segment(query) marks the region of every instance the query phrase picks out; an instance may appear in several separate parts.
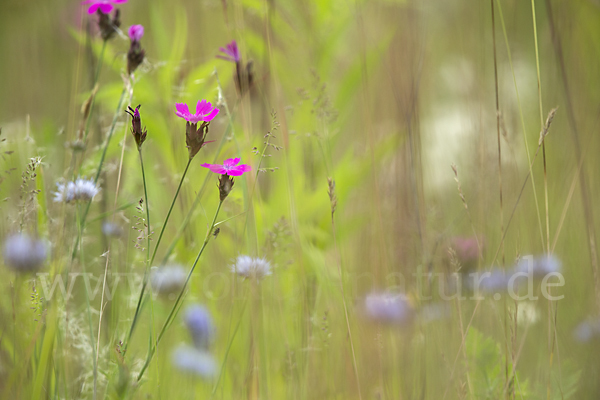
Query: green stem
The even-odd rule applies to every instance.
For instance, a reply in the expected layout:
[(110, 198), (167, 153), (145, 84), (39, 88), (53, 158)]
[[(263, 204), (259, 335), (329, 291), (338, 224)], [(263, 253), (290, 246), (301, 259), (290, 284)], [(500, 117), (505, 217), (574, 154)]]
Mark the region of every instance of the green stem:
[(150, 232), (150, 218), (149, 207), (146, 182), (145, 173), (142, 155), (141, 148), (138, 148), (138, 152), (140, 161), (142, 176), (144, 191), (145, 200), (146, 206), (146, 216), (147, 238), (147, 247), (146, 270), (148, 270), (150, 265)]
[[(90, 309), (91, 308), (88, 289), (88, 285), (85, 283), (85, 297), (88, 322), (90, 333), (90, 341), (92, 349), (93, 375), (93, 399), (96, 399), (97, 391), (97, 352), (94, 346), (94, 338), (93, 327)], [(78, 240), (81, 240), (83, 228), (84, 228), (83, 223), (81, 211), (81, 206), (77, 204), (78, 226)], [(87, 278), (87, 274), (83, 257), (81, 257), (81, 266), (85, 277)]]
[(234, 340), (241, 324), (242, 319), (245, 309), (246, 301), (244, 301), (243, 307), (239, 318), (234, 331), (231, 337), (229, 342), (225, 353), (223, 359), (217, 380), (212, 390), (210, 399), (212, 399), (214, 396), (218, 387), (225, 367), (229, 352), (232, 346)]
[(210, 239), (211, 234), (215, 226), (217, 217), (221, 208), (223, 201), (220, 201), (209, 229), (208, 230), (205, 239), (201, 248), (189, 272), (185, 282), (168, 316), (163, 325), (155, 343), (151, 348), (148, 354), (146, 361), (139, 374), (136, 380), (139, 382), (152, 359), (157, 347), (165, 332), (172, 322), (177, 313), (188, 283), (194, 270)]
[[(107, 42), (106, 39), (103, 43), (98, 62), (98, 65), (94, 77), (94, 81), (92, 87), (93, 92), (99, 80), (99, 77), (103, 62), (103, 59), (106, 47)], [(94, 105), (95, 105), (95, 96), (93, 96), (91, 105), (90, 106), (90, 110), (87, 117), (85, 129), (84, 133), (83, 142), (85, 143), (89, 132), (89, 128)]]
[(160, 243), (167, 224), (172, 211), (181, 188), (188, 170), (192, 160), (190, 157), (186, 166), (174, 197), (171, 205), (164, 222), (162, 228), (155, 246), (153, 254), (150, 260), (150, 264), (152, 264), (154, 260)]
[[(104, 160), (106, 156), (107, 150), (115, 129), (118, 118), (127, 89), (127, 86), (125, 85), (122, 92), (116, 111), (114, 115), (107, 139), (106, 140), (101, 157), (96, 173), (94, 180), (94, 184), (98, 182), (101, 172)], [(85, 223), (91, 204), (91, 199), (87, 204), (80, 222), (82, 229), (78, 233), (78, 237), (76, 238), (76, 242), (73, 249), (71, 261), (75, 259), (78, 250), (78, 246), (80, 241), (80, 235), (85, 227)]]
[[(161, 264), (165, 264), (168, 258), (173, 251), (180, 237), (190, 221), (195, 210), (197, 206), (200, 202), (201, 195), (203, 194), (210, 177), (213, 173), (208, 173), (198, 193), (183, 222), (170, 245), (162, 259)], [(218, 148), (213, 159), (212, 163), (216, 163), (218, 155), (219, 155), (221, 150), (224, 145), (227, 138), (230, 130), (232, 130), (232, 122), (230, 122), (221, 140)]]

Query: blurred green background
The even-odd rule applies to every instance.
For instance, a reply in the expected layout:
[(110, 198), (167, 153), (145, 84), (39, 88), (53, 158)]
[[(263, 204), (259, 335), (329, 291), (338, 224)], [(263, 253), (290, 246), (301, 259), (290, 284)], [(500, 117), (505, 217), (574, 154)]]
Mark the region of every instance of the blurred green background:
[[(257, 1), (131, 1), (120, 5), (123, 32), (132, 24), (144, 24), (146, 61), (136, 73), (130, 105), (139, 105), (149, 137), (143, 147), (154, 232), (159, 230), (187, 161), (183, 121), (174, 115), (174, 102), (194, 104), (202, 97), (220, 105), (222, 112), (211, 124), (210, 144), (194, 159), (165, 235), (172, 239), (199, 192), (201, 203), (169, 260), (191, 266), (218, 201), (215, 179), (200, 164), (237, 156), (257, 168), (268, 130), (281, 150), (269, 149), (260, 167), (277, 169), (239, 179), (219, 218), (230, 219), (204, 255), (185, 301), (206, 303), (215, 317), (218, 334), (214, 349), (218, 363), (229, 357), (214, 398), (375, 399), (551, 398), (598, 399), (599, 342), (578, 343), (572, 333), (578, 324), (599, 312), (598, 230), (600, 90), (600, 2), (588, 0), (509, 1)], [(77, 138), (83, 102), (89, 98), (102, 44), (93, 17), (77, 1), (1, 1), (0, 6), (0, 101), (1, 151), (14, 151), (1, 159), (2, 236), (16, 230), (24, 208), (21, 174), (32, 156), (44, 157), (34, 185), (41, 190), (34, 213), (26, 213), (27, 228), (54, 242), (50, 274), (62, 271), (75, 232), (73, 212), (50, 200), (56, 184), (76, 164), (81, 176), (93, 176), (121, 92), (129, 40), (121, 35), (109, 41), (104, 55), (86, 155), (79, 157), (65, 144)], [(402, 328), (373, 325), (364, 318), (363, 296), (400, 284), (416, 309), (427, 306), (422, 289), (439, 301), (435, 280), (417, 281), (416, 271), (449, 274), (457, 270), (448, 253), (453, 238), (477, 235), (483, 249), (475, 268), (510, 267), (520, 256), (550, 252), (562, 261), (565, 285), (555, 291), (565, 298), (555, 301), (448, 301), (450, 317)], [(100, 398), (208, 398), (216, 385), (173, 372), (168, 352), (187, 335), (180, 322), (174, 323), (140, 387), (126, 377), (139, 369), (147, 350), (147, 332), (153, 323), (148, 306), (124, 368), (113, 350), (130, 326), (132, 311), (127, 287), (120, 298), (109, 302), (106, 325), (100, 336)], [(15, 294), (12, 274), (0, 294), (0, 338), (21, 321), (24, 338), (0, 340), (0, 391), (7, 398), (30, 398), (39, 363), (41, 330), (23, 302), (16, 319), (14, 298), (28, 299), (33, 285), (24, 282), (21, 294)], [(104, 164), (102, 199), (93, 204), (90, 219), (125, 203), (136, 203), (143, 195), (138, 158), (128, 130), (129, 116), (118, 110), (118, 124)], [(76, 356), (77, 335), (65, 329), (55, 348), (48, 376), (43, 376), (47, 398), (90, 398), (90, 361)], [(246, 307), (244, 284), (222, 276), (238, 253), (268, 258), (277, 267)], [(136, 210), (132, 207), (116, 214), (127, 235), (111, 247), (114, 271), (143, 273), (143, 253), (133, 247)], [(256, 84), (251, 92), (240, 97), (233, 82), (234, 64), (215, 58), (219, 48), (236, 39), (244, 61), (253, 60)], [(88, 271), (103, 273), (106, 263), (99, 219), (89, 224), (84, 239)], [(84, 308), (79, 297), (74, 303), (44, 303), (50, 317), (42, 323), (62, 327), (63, 313), (78, 318)], [(344, 271), (345, 296), (356, 359), (355, 373), (339, 282), (338, 263)], [(338, 204), (332, 228), (327, 177), (335, 179)], [(558, 107), (542, 151), (537, 142), (549, 112)], [(159, 321), (165, 319), (170, 307), (156, 301), (152, 314)], [(229, 353), (228, 345), (240, 314), (242, 321)], [(234, 123), (230, 126), (222, 102), (226, 100)], [(171, 241), (166, 240), (157, 253), (160, 259)], [(22, 367), (10, 357), (17, 347)], [(451, 165), (456, 165), (462, 201)], [(114, 388), (123, 379), (126, 396)], [(519, 378), (508, 378), (513, 364)], [(123, 170), (119, 176), (123, 142)]]

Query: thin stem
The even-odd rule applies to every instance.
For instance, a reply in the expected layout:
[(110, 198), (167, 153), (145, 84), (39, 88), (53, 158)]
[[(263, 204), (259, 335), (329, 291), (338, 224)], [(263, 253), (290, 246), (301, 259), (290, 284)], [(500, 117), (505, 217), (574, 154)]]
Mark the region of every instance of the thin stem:
[[(102, 170), (103, 163), (106, 156), (107, 150), (115, 129), (117, 121), (127, 89), (127, 85), (125, 85), (122, 92), (119, 102), (112, 121), (108, 136), (105, 143), (99, 164), (96, 173), (94, 180), (94, 183), (98, 184), (97, 183)], [(76, 257), (80, 240), (80, 235), (85, 225), (86, 220), (91, 204), (91, 199), (87, 204), (80, 221), (82, 229), (78, 232), (78, 236), (75, 243), (72, 254), (71, 261), (73, 261)]]
[[(104, 39), (99, 58), (98, 63), (94, 77), (94, 81), (92, 85), (92, 89), (93, 91), (98, 82), (100, 73), (102, 67), (104, 54), (106, 49), (107, 41)], [(92, 112), (95, 104), (95, 96), (93, 96), (92, 101), (86, 122), (83, 138), (84, 144), (88, 135)]]
[(153, 357), (159, 343), (167, 329), (171, 324), (179, 309), (185, 290), (194, 270), (210, 239), (211, 234), (216, 224), (216, 220), (223, 203), (222, 199), (219, 203), (211, 224), (207, 232), (205, 239), (201, 248), (189, 272), (185, 282), (168, 316), (163, 325), (154, 345), (151, 348), (149, 352), (145, 363), (137, 377), (137, 381), (139, 382)]
[(243, 307), (239, 318), (234, 331), (230, 339), (224, 355), (223, 359), (217, 380), (212, 390), (210, 399), (212, 399), (214, 396), (218, 387), (225, 367), (231, 347), (241, 324), (241, 323), (245, 310), (246, 301), (244, 301)]
[[(84, 285), (85, 289), (85, 294), (86, 308), (88, 320), (89, 329), (90, 333), (90, 341), (92, 349), (93, 375), (93, 399), (95, 400), (97, 395), (97, 350), (94, 344), (94, 337), (92, 319), (90, 310), (91, 308), (88, 288), (88, 284)], [(78, 226), (78, 240), (81, 240), (83, 228), (84, 228), (83, 223), (81, 211), (81, 206), (77, 204)], [(85, 277), (87, 274), (83, 257), (81, 257), (81, 266)]]
[[(202, 195), (210, 177), (212, 174), (207, 174), (203, 183), (197, 195), (184, 220), (169, 247), (163, 257), (161, 264), (165, 263), (170, 255), (173, 251), (180, 237), (190, 221), (195, 210), (200, 201)], [(215, 163), (220, 152), (225, 143), (228, 136), (230, 130), (233, 130), (231, 120), (220, 142), (217, 150), (213, 159), (213, 163)]]
[(154, 251), (150, 260), (150, 264), (151, 266), (154, 260), (160, 243), (167, 224), (172, 211), (184, 180), (192, 160), (190, 157), (186, 166), (174, 197), (171, 205), (167, 214), (160, 233), (155, 246)]
[(359, 399), (362, 399), (361, 389), (358, 371), (356, 358), (355, 349), (352, 336), (350, 327), (348, 311), (345, 296), (345, 292), (343, 280), (343, 276), (341, 264), (341, 260), (339, 256), (339, 250), (337, 244), (336, 230), (335, 223), (334, 215), (334, 211), (332, 208), (331, 215), (331, 221), (333, 236), (334, 244), (336, 252), (338, 258), (337, 262), (338, 270), (340, 281), (340, 287), (341, 291), (345, 317), (348, 336), (352, 353), (353, 364)]
[(150, 258), (150, 239), (151, 241), (150, 234), (150, 218), (149, 207), (146, 182), (145, 173), (142, 155), (141, 148), (139, 148), (138, 151), (140, 161), (142, 176), (144, 191), (145, 200), (146, 206), (146, 216), (147, 238), (147, 260), (146, 258), (147, 269), (149, 268), (150, 262), (149, 264)]

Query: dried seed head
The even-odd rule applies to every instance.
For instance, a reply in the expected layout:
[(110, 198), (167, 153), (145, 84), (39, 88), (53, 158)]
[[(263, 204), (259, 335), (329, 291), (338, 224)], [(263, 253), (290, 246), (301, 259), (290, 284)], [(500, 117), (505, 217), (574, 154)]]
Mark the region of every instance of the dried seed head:
[(337, 205), (337, 198), (335, 192), (335, 181), (331, 178), (327, 178), (328, 180), (328, 193), (330, 200), (331, 210), (331, 214), (333, 215), (336, 209)]

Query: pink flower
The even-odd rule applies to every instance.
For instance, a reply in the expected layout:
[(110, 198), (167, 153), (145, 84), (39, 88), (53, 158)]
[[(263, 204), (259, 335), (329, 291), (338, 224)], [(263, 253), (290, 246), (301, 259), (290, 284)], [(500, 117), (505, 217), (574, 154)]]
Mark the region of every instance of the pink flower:
[(236, 63), (240, 61), (240, 56), (236, 41), (235, 40), (228, 44), (227, 44), (225, 48), (221, 47), (219, 50), (224, 53), (226, 54), (226, 56), (218, 55), (215, 57), (229, 61), (235, 62)]
[(197, 123), (200, 121), (210, 121), (219, 113), (219, 109), (215, 107), (213, 108), (211, 103), (204, 100), (198, 101), (195, 114), (191, 114), (189, 111), (188, 105), (184, 103), (176, 103), (176, 110), (175, 114), (189, 122), (193, 123)]
[(98, 9), (104, 14), (109, 14), (114, 8), (113, 4), (127, 3), (127, 0), (85, 0), (80, 4), (91, 4), (88, 10), (88, 14), (94, 14)]
[(143, 36), (144, 34), (144, 27), (141, 25), (133, 25), (129, 28), (128, 33), (130, 38), (132, 42), (139, 42)]
[(210, 169), (214, 173), (223, 175), (236, 176), (241, 176), (243, 173), (251, 171), (251, 166), (243, 164), (241, 165), (236, 165), (240, 162), (240, 158), (232, 158), (224, 161), (223, 165), (215, 164), (209, 164), (207, 163), (201, 164), (201, 166)]

